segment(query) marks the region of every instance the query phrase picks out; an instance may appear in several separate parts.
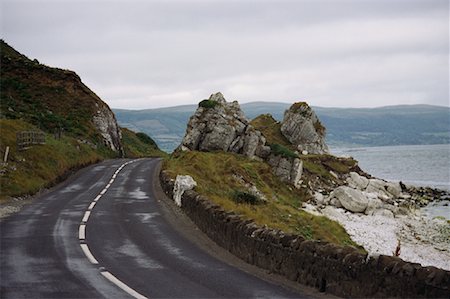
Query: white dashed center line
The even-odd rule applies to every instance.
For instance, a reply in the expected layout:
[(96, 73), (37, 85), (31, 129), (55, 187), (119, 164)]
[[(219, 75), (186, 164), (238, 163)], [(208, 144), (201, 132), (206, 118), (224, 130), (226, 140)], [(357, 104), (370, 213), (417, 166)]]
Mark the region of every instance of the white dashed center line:
[[(134, 161), (129, 161), (121, 165), (114, 173), (112, 177), (109, 182), (103, 189), (93, 200), (90, 204), (87, 210), (86, 210), (79, 226), (79, 235), (80, 245), (82, 250), (89, 261), (93, 264), (97, 265), (99, 264), (89, 249), (88, 245), (86, 243), (86, 229), (87, 223), (91, 215), (91, 213), (99, 199), (104, 195), (113, 183), (117, 176), (120, 171), (127, 165), (136, 161), (137, 160), (132, 160)], [(130, 295), (136, 298), (141, 299), (146, 299), (148, 298), (137, 292), (115, 277), (114, 275), (107, 271), (101, 269), (101, 274), (107, 279), (121, 289)]]

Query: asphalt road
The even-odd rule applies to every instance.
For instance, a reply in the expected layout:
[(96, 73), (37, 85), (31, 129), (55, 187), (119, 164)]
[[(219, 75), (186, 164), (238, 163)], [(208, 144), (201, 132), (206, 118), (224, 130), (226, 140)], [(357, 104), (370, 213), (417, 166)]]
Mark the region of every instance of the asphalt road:
[(146, 159), (131, 161), (122, 159), (106, 161), (81, 170), (67, 180), (36, 199), (19, 212), (0, 221), (1, 244), (0, 298), (196, 298), (304, 298), (305, 296), (252, 275), (228, 264), (208, 253), (180, 231), (168, 217), (161, 201), (161, 194), (155, 190), (152, 183), (159, 162), (155, 159)]

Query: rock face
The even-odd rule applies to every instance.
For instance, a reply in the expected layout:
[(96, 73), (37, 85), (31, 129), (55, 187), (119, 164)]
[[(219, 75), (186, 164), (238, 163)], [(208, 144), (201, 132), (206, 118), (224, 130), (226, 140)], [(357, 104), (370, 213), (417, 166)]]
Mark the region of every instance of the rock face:
[(93, 116), (93, 122), (95, 126), (102, 136), (104, 141), (105, 145), (114, 151), (122, 152), (121, 138), (122, 138), (120, 130), (115, 117), (113, 113), (107, 105), (101, 102), (95, 104), (98, 109), (97, 110), (96, 115)]
[(182, 203), (181, 204), (181, 199), (184, 192), (188, 190), (192, 190), (197, 184), (193, 178), (191, 176), (187, 175), (177, 175), (174, 185), (173, 194), (173, 198), (176, 204), (181, 207)]
[(217, 150), (242, 154), (250, 158), (266, 158), (270, 152), (270, 148), (264, 144), (266, 141), (262, 133), (256, 130), (251, 126), (241, 110), (239, 105), (236, 101), (231, 103), (226, 102), (226, 101), (221, 93), (211, 94), (209, 99), (201, 102), (196, 112), (189, 120), (187, 131), (181, 145), (181, 150), (217, 151)]
[(273, 168), (273, 173), (279, 177), (283, 182), (287, 182), (293, 184), (296, 188), (300, 188), (302, 172), (303, 172), (303, 162), (299, 158), (285, 157), (278, 155), (271, 154), (267, 162)]
[(281, 132), (290, 142), (296, 146), (299, 152), (307, 151), (308, 153), (317, 154), (321, 154), (328, 153), (328, 147), (325, 142), (325, 129), (312, 109), (304, 102), (303, 102), (293, 104), (285, 113), (281, 126)]

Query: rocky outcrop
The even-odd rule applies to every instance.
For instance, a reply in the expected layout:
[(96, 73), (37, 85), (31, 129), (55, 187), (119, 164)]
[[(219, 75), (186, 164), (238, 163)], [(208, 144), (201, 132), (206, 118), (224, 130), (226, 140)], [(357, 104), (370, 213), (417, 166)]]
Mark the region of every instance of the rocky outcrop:
[(273, 168), (273, 173), (279, 177), (283, 181), (291, 184), (297, 188), (300, 188), (302, 172), (303, 172), (303, 162), (298, 158), (289, 157), (285, 157), (281, 155), (277, 155), (271, 154), (268, 159), (268, 164)]
[(104, 144), (113, 151), (122, 152), (122, 148), (121, 139), (122, 138), (120, 129), (118, 125), (115, 117), (113, 113), (110, 109), (104, 102), (98, 102), (94, 104), (97, 108), (96, 114), (93, 117), (93, 122), (95, 126), (103, 138)]
[(316, 154), (321, 154), (328, 153), (328, 147), (325, 142), (325, 127), (320, 122), (313, 110), (305, 102), (302, 102), (293, 104), (285, 113), (281, 126), (281, 133), (296, 147), (299, 152), (305, 152)]
[(200, 102), (199, 106), (194, 115), (190, 118), (185, 136), (181, 145), (181, 150), (217, 151), (217, 150), (242, 154), (250, 158), (266, 158), (270, 152), (270, 148), (265, 145), (266, 141), (262, 133), (252, 127), (247, 119), (241, 110), (239, 105), (236, 101), (229, 103), (224, 99), (223, 95), (219, 92), (211, 95), (209, 99)]

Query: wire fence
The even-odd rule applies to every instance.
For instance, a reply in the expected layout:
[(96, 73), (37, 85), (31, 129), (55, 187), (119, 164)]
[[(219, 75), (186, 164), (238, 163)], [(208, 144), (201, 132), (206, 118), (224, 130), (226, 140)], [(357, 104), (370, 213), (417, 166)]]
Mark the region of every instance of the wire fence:
[(28, 148), (33, 145), (44, 144), (45, 144), (45, 135), (43, 132), (37, 131), (21, 131), (16, 133), (17, 149), (20, 150), (24, 150)]

